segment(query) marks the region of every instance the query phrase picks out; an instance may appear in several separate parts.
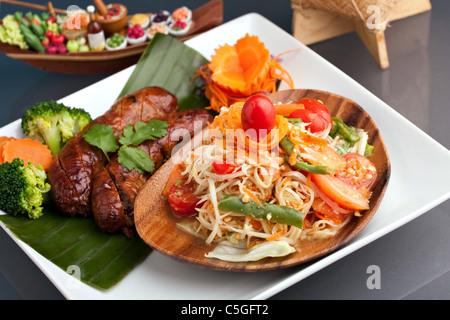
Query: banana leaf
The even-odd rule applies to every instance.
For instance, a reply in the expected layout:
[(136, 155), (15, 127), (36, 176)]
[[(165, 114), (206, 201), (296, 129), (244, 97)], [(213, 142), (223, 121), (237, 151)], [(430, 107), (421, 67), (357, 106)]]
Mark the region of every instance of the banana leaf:
[(169, 91), (177, 97), (180, 109), (196, 108), (200, 108), (208, 106), (209, 102), (202, 93), (201, 90), (203, 83), (199, 77), (194, 77), (198, 68), (209, 62), (204, 56), (173, 37), (159, 33), (157, 33), (148, 46), (140, 58), (135, 68), (119, 96), (119, 97), (134, 92), (147, 86), (159, 86)]
[(0, 219), (18, 238), (66, 272), (72, 274), (72, 270), (79, 270), (79, 280), (98, 289), (105, 290), (110, 288), (117, 283), (137, 265), (147, 257), (151, 250), (139, 237), (129, 238), (122, 234), (108, 234), (101, 231), (98, 227), (94, 219), (81, 217), (67, 217), (58, 212), (51, 206), (45, 206), (42, 218), (35, 220), (31, 220), (26, 216), (0, 215)]

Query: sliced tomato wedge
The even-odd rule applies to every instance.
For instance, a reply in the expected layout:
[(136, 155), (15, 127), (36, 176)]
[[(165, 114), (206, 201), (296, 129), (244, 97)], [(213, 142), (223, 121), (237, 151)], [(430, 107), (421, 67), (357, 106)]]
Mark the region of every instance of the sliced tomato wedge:
[(318, 197), (315, 197), (313, 202), (312, 207), (315, 213), (319, 218), (324, 219), (330, 220), (336, 223), (342, 223), (342, 222), (349, 213), (339, 212), (335, 210), (328, 204), (325, 201)]
[(198, 205), (200, 199), (194, 194), (195, 188), (193, 181), (187, 184), (183, 181), (184, 182), (174, 184), (170, 189), (168, 197), (169, 203), (172, 209), (175, 214), (184, 216), (189, 215), (196, 213), (196, 209)]
[(333, 170), (341, 170), (345, 166), (346, 162), (334, 149), (328, 146), (319, 147), (312, 145), (306, 150), (299, 144), (300, 152), (305, 153), (304, 160), (314, 165), (324, 165)]
[(304, 109), (299, 109), (292, 112), (289, 116), (289, 118), (301, 118), (304, 123), (309, 123), (308, 127), (311, 133), (320, 132), (328, 128), (332, 123), (332, 119), (328, 109), (324, 104), (317, 100), (304, 98), (297, 102), (297, 104), (302, 104), (304, 107)]
[(214, 160), (212, 164), (214, 171), (218, 174), (228, 174), (233, 173), (236, 168), (240, 167), (240, 165), (234, 163), (230, 163), (223, 161), (218, 160)]
[(356, 188), (360, 188), (363, 187), (368, 189), (372, 186), (375, 181), (377, 177), (377, 172), (375, 167), (373, 163), (369, 160), (363, 156), (357, 153), (348, 153), (343, 156), (346, 162), (345, 167), (337, 172), (336, 173), (336, 177), (342, 181)]
[(365, 210), (369, 209), (369, 202), (366, 196), (362, 193), (356, 188), (346, 183), (334, 176), (330, 175), (311, 174), (311, 179), (322, 192), (333, 201), (343, 208), (355, 210)]

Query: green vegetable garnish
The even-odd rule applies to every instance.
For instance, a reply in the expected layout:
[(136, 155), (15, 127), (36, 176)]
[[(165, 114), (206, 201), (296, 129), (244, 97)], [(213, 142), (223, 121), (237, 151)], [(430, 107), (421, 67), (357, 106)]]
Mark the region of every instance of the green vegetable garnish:
[(146, 171), (151, 173), (154, 169), (155, 164), (147, 153), (141, 149), (132, 147), (125, 146), (121, 146), (118, 152), (118, 161), (125, 167), (129, 170), (134, 169), (138, 172), (142, 174)]
[(47, 194), (50, 190), (50, 186), (46, 181), (47, 175), (40, 165), (35, 166), (30, 163), (24, 166), (23, 160), (17, 158), (10, 162), (6, 162), (0, 165), (0, 209), (12, 215), (27, 214), (30, 219), (37, 219), (42, 216), (43, 204), (48, 199)]
[(117, 151), (120, 148), (114, 135), (114, 131), (112, 126), (107, 125), (103, 124), (95, 124), (82, 136), (88, 143), (101, 149), (104, 153), (109, 162), (109, 153)]
[(147, 123), (141, 122), (137, 122), (134, 126), (130, 124), (125, 126), (123, 132), (118, 141), (114, 135), (114, 131), (112, 126), (103, 124), (95, 124), (82, 136), (88, 143), (101, 149), (109, 161), (109, 153), (118, 151), (118, 159), (119, 163), (129, 170), (135, 169), (139, 173), (154, 171), (154, 163), (150, 157), (145, 151), (133, 146), (137, 146), (147, 140), (154, 140), (164, 136), (168, 133), (166, 129), (168, 125), (166, 121), (156, 120), (152, 120)]
[(147, 123), (141, 122), (137, 122), (134, 126), (134, 130), (131, 124), (125, 126), (123, 133), (119, 138), (119, 142), (124, 145), (132, 145), (136, 146), (144, 141), (149, 139), (153, 140), (163, 136), (167, 133), (166, 129), (168, 125), (166, 121), (156, 120), (152, 120)]
[(23, 133), (46, 144), (55, 156), (68, 140), (81, 130), (92, 121), (90, 114), (82, 109), (69, 107), (51, 100), (37, 103), (27, 110), (25, 114), (22, 118), (21, 124)]

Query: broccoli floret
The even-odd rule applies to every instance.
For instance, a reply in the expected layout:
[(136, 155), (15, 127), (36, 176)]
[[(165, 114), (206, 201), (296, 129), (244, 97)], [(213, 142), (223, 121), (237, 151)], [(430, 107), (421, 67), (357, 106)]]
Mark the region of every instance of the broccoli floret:
[(48, 200), (50, 188), (50, 184), (46, 182), (47, 174), (40, 165), (34, 166), (29, 162), (25, 167), (23, 160), (17, 158), (10, 162), (6, 162), (0, 165), (0, 209), (7, 213), (15, 215), (22, 214), (28, 214), (29, 219), (37, 219), (42, 216), (43, 204)]
[(23, 133), (46, 144), (55, 156), (68, 140), (92, 121), (90, 114), (83, 109), (75, 108), (71, 108), (60, 103), (51, 100), (37, 103), (28, 110), (22, 118), (22, 127)]

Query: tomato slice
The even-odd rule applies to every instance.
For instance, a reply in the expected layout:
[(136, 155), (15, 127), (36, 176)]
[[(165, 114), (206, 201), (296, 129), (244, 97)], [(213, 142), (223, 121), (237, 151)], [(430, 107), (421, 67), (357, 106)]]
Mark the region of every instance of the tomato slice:
[(348, 153), (343, 156), (346, 162), (345, 167), (336, 173), (336, 177), (342, 181), (356, 188), (364, 187), (368, 189), (372, 186), (375, 181), (377, 177), (377, 172), (375, 167), (372, 162), (363, 156), (357, 153)]
[(301, 152), (304, 151), (305, 154), (304, 160), (314, 165), (323, 165), (333, 170), (339, 170), (343, 168), (346, 163), (342, 156), (341, 156), (332, 148), (328, 146), (320, 147), (313, 146), (309, 146), (308, 150), (306, 151), (303, 150), (303, 147), (300, 145)]
[(233, 163), (229, 163), (224, 161), (214, 160), (212, 164), (214, 171), (218, 174), (229, 174), (233, 172), (236, 168), (240, 167), (240, 165)]
[(275, 126), (276, 114), (275, 108), (271, 100), (264, 96), (260, 95), (256, 95), (249, 98), (244, 104), (241, 114), (241, 120), (244, 130), (254, 129), (259, 137), (265, 137), (271, 129)]
[(196, 209), (198, 205), (200, 199), (194, 194), (195, 188), (193, 181), (187, 184), (183, 181), (182, 183), (178, 183), (172, 186), (170, 189), (168, 197), (169, 203), (171, 207), (175, 214), (184, 216), (189, 215), (196, 213)]
[(355, 210), (365, 210), (369, 209), (369, 202), (366, 196), (362, 193), (356, 188), (346, 183), (334, 176), (330, 175), (311, 174), (311, 179), (322, 192), (333, 201), (343, 208)]
[(330, 220), (336, 223), (343, 223), (341, 222), (345, 220), (345, 218), (349, 213), (342, 212), (338, 212), (338, 211), (333, 209), (332, 207), (319, 197), (315, 197), (313, 202), (312, 207), (315, 213), (319, 218), (324, 219)]
[(289, 118), (301, 118), (304, 123), (309, 123), (308, 127), (311, 133), (319, 132), (324, 130), (331, 126), (332, 119), (327, 107), (322, 103), (317, 100), (304, 98), (297, 102), (297, 104), (302, 104), (305, 108), (296, 110), (289, 115)]

